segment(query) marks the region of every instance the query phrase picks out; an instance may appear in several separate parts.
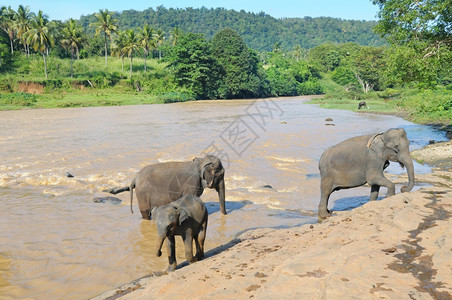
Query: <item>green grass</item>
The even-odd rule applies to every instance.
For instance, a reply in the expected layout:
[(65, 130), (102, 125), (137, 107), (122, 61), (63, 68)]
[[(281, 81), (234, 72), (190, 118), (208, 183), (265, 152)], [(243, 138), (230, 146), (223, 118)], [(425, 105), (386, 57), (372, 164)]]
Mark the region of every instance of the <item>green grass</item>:
[(129, 66), (130, 60), (125, 57), (123, 70), (120, 58), (108, 57), (108, 64), (106, 68), (104, 57), (96, 57), (87, 59), (73, 60), (74, 76), (70, 78), (70, 60), (56, 58), (51, 56), (48, 60), (48, 80), (44, 75), (44, 64), (41, 56), (34, 55), (27, 59), (23, 56), (19, 56), (15, 62), (15, 73), (0, 73), (0, 110), (28, 108), (53, 108), (99, 106), (127, 105), (165, 103), (192, 100), (190, 94), (176, 86), (165, 64), (153, 59), (147, 59), (147, 72), (144, 71), (144, 58), (133, 58), (133, 69), (132, 78), (130, 78)]
[[(446, 87), (440, 86), (433, 90), (427, 90), (411, 88), (387, 89), (383, 91), (366, 94), (355, 88), (347, 91), (341, 86), (335, 83), (326, 75), (321, 81), (322, 86), (326, 91), (324, 98), (310, 101), (310, 103), (315, 103), (320, 105), (320, 107), (330, 109), (344, 109), (359, 112), (367, 112), (397, 115), (414, 122), (424, 124), (437, 124), (452, 125), (452, 89), (451, 85)], [(358, 105), (360, 101), (365, 101), (369, 108), (358, 110)]]

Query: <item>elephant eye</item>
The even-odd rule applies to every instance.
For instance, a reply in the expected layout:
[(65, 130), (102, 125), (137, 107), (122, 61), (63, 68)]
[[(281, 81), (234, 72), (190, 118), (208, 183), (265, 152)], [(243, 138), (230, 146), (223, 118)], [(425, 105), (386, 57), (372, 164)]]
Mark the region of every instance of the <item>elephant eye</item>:
[(397, 144), (396, 146), (393, 147), (393, 149), (397, 154), (399, 152), (399, 148)]

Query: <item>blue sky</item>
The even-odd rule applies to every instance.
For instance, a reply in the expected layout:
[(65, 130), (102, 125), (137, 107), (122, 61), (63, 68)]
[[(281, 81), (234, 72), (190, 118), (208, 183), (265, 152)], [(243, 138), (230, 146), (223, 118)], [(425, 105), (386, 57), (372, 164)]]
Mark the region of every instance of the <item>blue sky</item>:
[(344, 19), (363, 20), (377, 20), (376, 15), (378, 11), (378, 7), (372, 4), (370, 0), (349, 0), (345, 1), (333, 0), (229, 0), (225, 1), (211, 0), (161, 0), (157, 1), (149, 0), (136, 0), (132, 1), (116, 0), (79, 0), (75, 1), (65, 0), (4, 0), (0, 2), (0, 6), (11, 6), (15, 11), (20, 4), (30, 7), (31, 11), (37, 13), (40, 9), (52, 20), (66, 20), (70, 18), (79, 19), (81, 15), (88, 15), (99, 11), (99, 9), (106, 9), (119, 12), (125, 10), (132, 9), (140, 11), (151, 7), (155, 8), (161, 5), (167, 8), (184, 8), (188, 7), (197, 8), (204, 6), (208, 8), (214, 8), (221, 7), (226, 9), (243, 10), (256, 13), (263, 12), (277, 18), (292, 17), (306, 17), (304, 16), (317, 17), (324, 16)]

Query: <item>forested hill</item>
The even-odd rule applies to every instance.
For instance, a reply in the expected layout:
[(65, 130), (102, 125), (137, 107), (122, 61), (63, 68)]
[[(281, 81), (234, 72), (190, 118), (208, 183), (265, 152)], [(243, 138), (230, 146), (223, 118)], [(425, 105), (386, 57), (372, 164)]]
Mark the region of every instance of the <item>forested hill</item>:
[[(209, 39), (220, 30), (228, 27), (239, 33), (250, 48), (261, 51), (271, 51), (278, 42), (282, 50), (291, 50), (297, 45), (307, 49), (312, 48), (327, 42), (345, 43), (352, 42), (365, 46), (378, 46), (384, 43), (382, 39), (371, 30), (378, 22), (372, 21), (345, 20), (326, 17), (313, 18), (309, 17), (301, 18), (288, 18), (278, 19), (262, 12), (257, 14), (242, 11), (229, 10), (222, 8), (210, 9), (203, 7), (198, 9), (190, 8), (180, 9), (166, 8), (160, 6), (155, 9), (151, 8), (143, 11), (129, 10), (114, 14), (114, 18), (118, 20), (119, 29), (123, 30), (132, 28), (134, 29), (148, 24), (156, 29), (161, 29), (167, 33), (176, 27), (185, 32), (202, 33)], [(80, 20), (85, 30), (94, 32), (94, 28), (90, 28), (89, 24), (96, 21), (94, 14), (86, 16), (82, 16)]]

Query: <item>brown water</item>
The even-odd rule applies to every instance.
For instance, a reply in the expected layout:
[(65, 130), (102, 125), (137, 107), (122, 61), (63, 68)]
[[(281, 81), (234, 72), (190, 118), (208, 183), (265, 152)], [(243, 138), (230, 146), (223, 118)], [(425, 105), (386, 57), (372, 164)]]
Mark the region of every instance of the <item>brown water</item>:
[[(202, 196), (210, 213), (206, 245), (207, 250), (226, 243), (245, 230), (260, 227), (288, 227), (316, 221), (316, 213), (319, 197), (318, 159), (325, 148), (352, 136), (383, 131), (392, 127), (405, 127), (414, 147), (420, 147), (431, 139), (445, 139), (442, 135), (425, 126), (415, 125), (396, 117), (321, 109), (316, 105), (303, 104), (302, 98), (285, 98), (276, 100), (206, 101), (161, 105), (41, 110), (0, 111), (0, 299), (30, 298), (35, 299), (85, 299), (150, 273), (165, 269), (167, 265), (166, 254), (159, 258), (154, 255), (156, 235), (154, 222), (141, 220), (139, 214), (131, 214), (128, 206), (129, 192), (117, 195), (122, 202), (95, 203), (92, 198), (109, 196), (101, 191), (106, 188), (128, 185), (138, 170), (148, 164), (173, 160), (188, 160), (208, 152), (217, 152), (226, 168), (226, 204), (228, 216), (221, 215), (216, 193), (208, 189)], [(337, 210), (353, 208), (368, 200), (369, 189), (365, 187), (334, 193), (330, 206)], [(178, 263), (184, 262), (183, 251), (178, 247)], [(416, 165), (416, 171), (429, 172), (428, 168)], [(66, 177), (66, 172), (73, 174), (73, 178)], [(331, 117), (334, 121), (326, 122), (326, 117)], [(392, 173), (401, 172), (396, 166)]]

